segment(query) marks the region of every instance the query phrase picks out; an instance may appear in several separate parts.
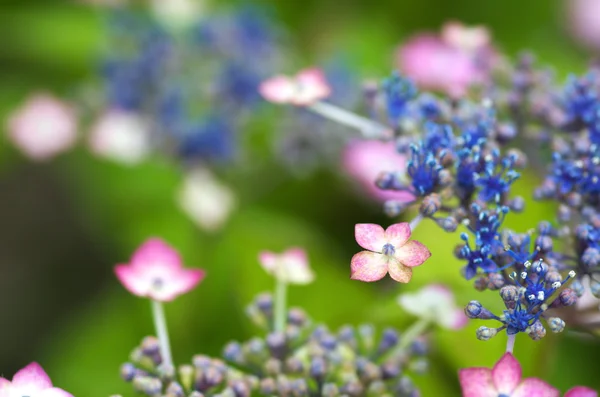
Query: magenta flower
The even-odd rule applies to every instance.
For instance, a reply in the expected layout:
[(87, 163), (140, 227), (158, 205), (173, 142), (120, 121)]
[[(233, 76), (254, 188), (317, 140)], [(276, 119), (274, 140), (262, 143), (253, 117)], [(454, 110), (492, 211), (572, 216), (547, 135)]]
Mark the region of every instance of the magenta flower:
[(595, 391), (589, 388), (581, 386), (578, 386), (573, 388), (568, 391), (567, 392), (564, 397), (598, 397), (598, 393)]
[(301, 71), (294, 77), (279, 75), (262, 82), (259, 88), (260, 94), (267, 100), (274, 103), (283, 104), (290, 104), (298, 106), (307, 106), (328, 97), (331, 93), (331, 89), (327, 82), (323, 73), (320, 69), (314, 68), (309, 68)]
[(375, 184), (375, 181), (381, 172), (404, 172), (406, 168), (406, 158), (397, 152), (393, 142), (384, 142), (377, 140), (357, 140), (350, 143), (345, 147), (343, 155), (343, 166), (346, 172), (351, 176), (357, 179), (371, 196), (382, 201), (391, 200), (396, 200), (402, 202), (412, 201), (414, 197), (410, 192), (392, 191), (379, 189)]
[(162, 302), (171, 301), (178, 296), (191, 290), (204, 278), (205, 272), (201, 269), (187, 269), (183, 268), (180, 256), (176, 251), (160, 239), (153, 238), (146, 241), (133, 255), (129, 264), (123, 264), (115, 266), (115, 272), (119, 280), (128, 291), (135, 295)]
[(568, 4), (568, 28), (572, 36), (582, 44), (587, 47), (594, 50), (600, 50), (600, 2), (596, 0), (565, 0)]
[(455, 297), (451, 290), (446, 286), (442, 284), (431, 284), (414, 293), (404, 293), (399, 296), (397, 302), (407, 312), (445, 328), (455, 330), (462, 328), (467, 324), (468, 320), (462, 308), (456, 306)]
[(474, 84), (485, 82), (489, 74), (489, 65), (494, 53), (489, 45), (489, 35), (485, 29), (480, 27), (469, 29), (457, 23), (453, 23), (446, 26), (441, 36), (425, 33), (414, 36), (397, 50), (397, 68), (415, 81), (421, 88), (439, 90), (454, 96), (464, 95), (467, 89)]
[(459, 370), (459, 379), (462, 389), (463, 397), (496, 397), (500, 396), (513, 397), (559, 397), (559, 391), (543, 381), (536, 378), (530, 378), (522, 379), (522, 370), (520, 364), (511, 353), (506, 353), (495, 365), (493, 369), (485, 368), (471, 368)]
[(75, 112), (72, 107), (49, 94), (39, 93), (29, 98), (25, 104), (14, 112), (8, 120), (7, 126), (9, 137), (15, 145), (27, 156), (33, 160), (41, 161), (49, 159), (71, 148), (75, 143), (77, 136), (77, 128)]
[(59, 388), (53, 387), (51, 380), (39, 364), (33, 362), (17, 372), (13, 377), (11, 382), (4, 378), (0, 377), (0, 397), (20, 397), (24, 396), (33, 397), (73, 397), (71, 394)]
[(305, 251), (300, 248), (290, 248), (281, 254), (277, 254), (269, 251), (262, 251), (259, 255), (259, 262), (266, 272), (272, 275), (280, 281), (292, 284), (310, 284), (314, 279), (314, 274), (309, 266), (308, 259)]
[(431, 255), (430, 251), (420, 242), (413, 240), (409, 241), (411, 233), (409, 223), (400, 223), (389, 226), (385, 231), (381, 226), (374, 224), (356, 224), (355, 229), (355, 238), (359, 245), (368, 250), (360, 252), (354, 255), (351, 261), (351, 279), (369, 282), (380, 280), (388, 273), (396, 281), (403, 283), (408, 283), (412, 276), (412, 268), (423, 264)]

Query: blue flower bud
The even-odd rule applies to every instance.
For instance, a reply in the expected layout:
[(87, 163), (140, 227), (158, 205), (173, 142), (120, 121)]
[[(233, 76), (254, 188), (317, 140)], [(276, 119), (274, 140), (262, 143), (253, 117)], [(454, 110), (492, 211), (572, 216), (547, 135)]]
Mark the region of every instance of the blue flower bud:
[(470, 318), (473, 319), (479, 318), (480, 315), (483, 309), (483, 307), (480, 302), (476, 301), (471, 301), (465, 308), (465, 315)]
[(477, 339), (484, 341), (490, 340), (492, 337), (496, 336), (497, 332), (497, 330), (493, 328), (489, 328), (484, 326), (481, 326), (481, 327), (477, 329), (476, 334)]
[(546, 331), (542, 323), (539, 320), (535, 322), (528, 328), (527, 332), (529, 335), (531, 339), (536, 340), (536, 341), (541, 339), (546, 335)]
[(556, 317), (552, 317), (547, 320), (548, 325), (552, 333), (558, 333), (563, 331), (565, 327), (565, 322), (561, 319)]
[(132, 381), (137, 372), (137, 370), (135, 366), (131, 363), (125, 363), (120, 367), (120, 372), (122, 379), (128, 382)]

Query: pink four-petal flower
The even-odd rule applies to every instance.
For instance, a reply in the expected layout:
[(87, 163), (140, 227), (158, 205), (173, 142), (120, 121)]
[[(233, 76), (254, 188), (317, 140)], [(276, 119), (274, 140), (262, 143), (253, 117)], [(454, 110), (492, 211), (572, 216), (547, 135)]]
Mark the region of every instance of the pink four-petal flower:
[(380, 280), (388, 273), (396, 281), (403, 283), (409, 282), (412, 276), (412, 268), (423, 264), (431, 255), (430, 251), (420, 242), (413, 240), (409, 241), (411, 231), (409, 223), (400, 223), (389, 226), (385, 231), (381, 226), (374, 224), (356, 224), (355, 229), (355, 238), (359, 245), (367, 250), (355, 254), (351, 261), (351, 279), (369, 282)]
[(115, 266), (115, 272), (118, 278), (125, 288), (135, 295), (163, 302), (173, 300), (178, 296), (191, 290), (204, 278), (205, 272), (201, 269), (187, 269), (183, 267), (179, 254), (162, 240), (157, 238), (152, 238), (145, 242), (133, 255), (129, 264), (123, 264)]
[(327, 98), (331, 93), (331, 89), (326, 80), (324, 74), (320, 69), (314, 68), (310, 68), (301, 71), (294, 77), (279, 75), (262, 82), (259, 88), (260, 94), (267, 100), (274, 103), (285, 104), (290, 104), (298, 106), (307, 106), (320, 100)]
[(4, 378), (0, 377), (0, 397), (20, 397), (24, 396), (33, 397), (73, 397), (71, 394), (59, 388), (53, 387), (51, 380), (39, 364), (33, 362), (16, 373), (12, 378), (12, 382)]

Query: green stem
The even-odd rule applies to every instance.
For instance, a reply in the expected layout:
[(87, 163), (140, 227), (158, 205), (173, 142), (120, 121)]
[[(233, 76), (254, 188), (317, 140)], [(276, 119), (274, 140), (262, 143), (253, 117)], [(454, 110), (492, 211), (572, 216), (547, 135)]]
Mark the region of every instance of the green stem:
[(286, 324), (286, 312), (287, 286), (287, 282), (277, 278), (274, 305), (274, 328), (275, 332), (284, 332)]
[(159, 342), (160, 348), (163, 364), (167, 367), (171, 367), (173, 364), (171, 352), (168, 332), (166, 320), (162, 303), (158, 301), (152, 300), (152, 309), (155, 327), (157, 335)]
[(424, 318), (417, 321), (400, 336), (400, 340), (397, 346), (390, 352), (389, 356), (398, 356), (404, 354), (406, 349), (410, 347), (415, 340), (425, 332), (432, 322), (428, 319)]

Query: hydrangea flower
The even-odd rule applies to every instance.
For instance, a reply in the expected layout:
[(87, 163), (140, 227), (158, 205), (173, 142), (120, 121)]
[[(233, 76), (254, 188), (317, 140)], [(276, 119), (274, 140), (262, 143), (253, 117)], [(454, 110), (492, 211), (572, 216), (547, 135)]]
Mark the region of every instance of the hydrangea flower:
[(399, 191), (383, 190), (378, 188), (375, 183), (376, 179), (382, 172), (399, 171), (406, 170), (406, 158), (397, 152), (394, 142), (384, 142), (377, 140), (357, 140), (349, 143), (345, 148), (343, 155), (343, 166), (346, 172), (360, 182), (371, 196), (381, 201), (392, 200), (403, 202), (413, 201), (414, 197), (410, 192), (404, 191)]
[[(495, 365), (493, 369), (485, 368), (469, 368), (459, 370), (459, 379), (462, 389), (463, 397), (560, 397), (560, 392), (555, 388), (538, 378), (530, 378), (522, 379), (522, 370), (520, 364), (511, 353), (506, 353)], [(588, 388), (579, 386), (568, 391), (564, 397), (596, 397), (598, 393)]]
[(323, 99), (327, 98), (331, 93), (331, 88), (327, 82), (324, 74), (320, 69), (314, 68), (310, 68), (300, 72), (293, 78), (281, 75), (273, 77), (260, 84), (259, 91), (264, 98), (270, 102), (282, 104), (292, 104), (298, 106), (306, 106)]
[(75, 143), (77, 136), (77, 124), (74, 108), (49, 94), (39, 93), (30, 97), (23, 106), (18, 109), (10, 116), (7, 126), (9, 137), (16, 146), (27, 156), (33, 160), (41, 161), (49, 159), (71, 148)]
[(41, 366), (37, 363), (33, 362), (20, 370), (12, 377), (12, 382), (0, 376), (0, 397), (22, 397), (26, 396), (31, 397), (73, 397), (73, 395), (59, 388), (53, 387), (51, 380)]
[(305, 251), (300, 248), (290, 248), (281, 254), (277, 254), (269, 251), (262, 251), (259, 255), (259, 261), (261, 265), (266, 272), (272, 275), (280, 281), (292, 284), (306, 284), (311, 283), (314, 279), (314, 274), (309, 266), (308, 259)]
[(121, 163), (131, 165), (136, 164), (143, 160), (150, 152), (150, 129), (147, 123), (136, 113), (114, 110), (102, 115), (92, 128), (89, 142), (91, 150), (98, 155), (102, 156)]
[(351, 261), (351, 279), (369, 282), (380, 280), (388, 273), (396, 281), (403, 283), (409, 282), (412, 276), (412, 268), (423, 264), (431, 255), (430, 251), (420, 242), (409, 239), (411, 235), (411, 229), (409, 223), (400, 223), (389, 226), (385, 231), (379, 224), (356, 224), (355, 229), (355, 238), (359, 245), (367, 250), (355, 254)]
[(180, 255), (162, 240), (157, 238), (151, 238), (136, 250), (128, 264), (123, 264), (115, 266), (115, 272), (119, 280), (128, 291), (135, 295), (161, 302), (171, 301), (178, 296), (191, 290), (204, 278), (205, 272), (201, 269), (187, 269), (183, 268)]
[(235, 196), (229, 187), (219, 182), (209, 170), (204, 168), (197, 168), (186, 176), (178, 197), (179, 204), (187, 215), (201, 228), (208, 231), (215, 231), (221, 228), (229, 217), (235, 206)]
[(404, 293), (399, 296), (397, 302), (407, 312), (437, 324), (444, 328), (456, 330), (462, 328), (467, 324), (468, 320), (462, 309), (456, 306), (455, 302), (455, 298), (452, 292), (447, 286), (440, 284), (431, 284), (414, 293)]

